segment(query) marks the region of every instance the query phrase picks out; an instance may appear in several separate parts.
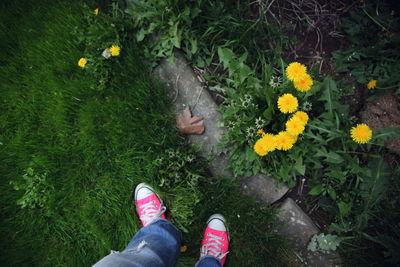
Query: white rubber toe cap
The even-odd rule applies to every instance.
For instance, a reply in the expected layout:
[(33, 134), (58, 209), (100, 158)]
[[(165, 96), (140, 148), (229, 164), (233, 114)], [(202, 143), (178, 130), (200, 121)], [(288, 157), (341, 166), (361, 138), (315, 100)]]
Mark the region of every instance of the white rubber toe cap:
[(209, 227), (216, 230), (221, 231), (227, 231), (227, 229), (225, 225), (225, 218), (220, 214), (214, 214), (208, 219), (207, 223), (208, 227)]
[(143, 199), (155, 192), (154, 191), (152, 187), (144, 183), (141, 183), (136, 187), (135, 192), (135, 200), (138, 200)]

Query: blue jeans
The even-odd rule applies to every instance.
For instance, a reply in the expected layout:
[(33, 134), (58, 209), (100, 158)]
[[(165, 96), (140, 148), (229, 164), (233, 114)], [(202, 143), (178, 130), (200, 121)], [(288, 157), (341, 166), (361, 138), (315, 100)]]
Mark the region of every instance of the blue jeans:
[[(173, 224), (168, 221), (163, 219), (159, 219), (151, 224), (140, 229), (129, 243), (126, 249), (121, 252), (112, 252), (94, 265), (94, 267), (169, 267), (176, 266), (179, 255), (179, 249), (182, 238), (182, 234)], [(220, 267), (221, 265), (220, 260), (212, 256), (205, 256), (196, 263), (196, 267)]]

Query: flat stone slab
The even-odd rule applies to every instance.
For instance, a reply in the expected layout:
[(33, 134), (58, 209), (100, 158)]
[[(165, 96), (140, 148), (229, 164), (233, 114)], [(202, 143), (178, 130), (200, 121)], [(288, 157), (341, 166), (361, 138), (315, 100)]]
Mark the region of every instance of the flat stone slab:
[(244, 193), (248, 195), (256, 197), (260, 201), (267, 204), (274, 203), (285, 195), (288, 191), (288, 187), (284, 185), (278, 186), (275, 180), (265, 175), (261, 174), (242, 179), (242, 185)]
[(178, 114), (187, 106), (189, 106), (193, 116), (201, 116), (204, 118), (205, 132), (201, 135), (188, 135), (188, 139), (190, 143), (200, 147), (203, 156), (213, 158), (210, 170), (214, 176), (223, 175), (231, 176), (233, 174), (226, 169), (228, 162), (225, 154), (226, 150), (219, 147), (220, 140), (224, 130), (217, 126), (221, 119), (221, 115), (218, 111), (218, 106), (213, 100), (208, 92), (204, 89), (186, 60), (180, 53), (176, 53), (174, 59), (175, 64), (171, 64), (166, 60), (161, 61), (160, 65), (154, 70), (154, 76), (165, 84), (167, 88), (167, 95), (171, 102), (172, 109)]
[(307, 246), (313, 235), (317, 234), (320, 232), (308, 215), (304, 213), (302, 209), (297, 205), (293, 199), (288, 198), (280, 205), (278, 217), (283, 223), (279, 231), (285, 235), (288, 239), (293, 241), (294, 248), (302, 260), (302, 263), (309, 266), (318, 266), (329, 267), (340, 266), (340, 256), (336, 253), (325, 254), (318, 252), (307, 251)]
[[(194, 116), (200, 116), (204, 117), (205, 131), (202, 135), (188, 135), (188, 139), (190, 143), (201, 148), (201, 152), (204, 157), (211, 157), (211, 162), (210, 171), (215, 176), (221, 175), (232, 176), (232, 170), (227, 168), (228, 162), (227, 149), (219, 147), (220, 142), (224, 129), (219, 126), (221, 115), (216, 104), (209, 93), (202, 85), (184, 57), (181, 53), (175, 53), (174, 60), (175, 64), (171, 64), (166, 60), (162, 60), (160, 64), (154, 71), (153, 76), (158, 80), (164, 83), (167, 89), (167, 94), (171, 102), (171, 107), (177, 114), (183, 110), (188, 104)], [(273, 179), (264, 175), (257, 175), (257, 176), (241, 179), (245, 181), (243, 185), (248, 194), (254, 195), (264, 202), (268, 203), (272, 203), (282, 198), (288, 190), (287, 186), (278, 187)]]

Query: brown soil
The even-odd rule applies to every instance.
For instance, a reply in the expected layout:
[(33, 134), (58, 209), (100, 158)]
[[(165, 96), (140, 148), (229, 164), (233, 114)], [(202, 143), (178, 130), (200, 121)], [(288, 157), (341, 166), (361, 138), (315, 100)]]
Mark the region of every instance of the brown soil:
[(337, 30), (340, 24), (340, 17), (349, 5), (341, 1), (319, 0), (289, 0), (279, 0), (274, 4), (270, 13), (271, 15), (275, 13), (279, 17), (282, 24), (286, 26), (290, 25), (288, 34), (290, 38), (298, 40), (296, 44), (288, 51), (285, 51), (283, 56), (288, 62), (293, 61), (298, 61), (308, 66), (310, 69), (317, 68), (319, 73), (328, 74), (333, 72), (330, 62), (332, 52), (346, 47), (345, 37)]
[[(367, 103), (367, 104), (360, 114), (361, 116), (362, 122), (368, 124), (372, 129), (376, 129), (390, 127), (395, 127), (400, 128), (400, 104), (399, 100), (393, 91), (386, 91), (383, 95), (371, 102)], [(397, 139), (388, 140), (385, 145), (389, 149), (398, 153), (400, 153), (400, 138), (395, 138)]]
[(319, 205), (320, 196), (312, 196), (308, 194), (311, 189), (308, 185), (307, 179), (306, 178), (298, 175), (296, 186), (290, 189), (289, 190), (286, 196), (292, 198), (296, 203), (313, 221), (318, 228), (325, 233), (327, 231), (331, 221), (333, 218), (327, 212), (322, 209)]

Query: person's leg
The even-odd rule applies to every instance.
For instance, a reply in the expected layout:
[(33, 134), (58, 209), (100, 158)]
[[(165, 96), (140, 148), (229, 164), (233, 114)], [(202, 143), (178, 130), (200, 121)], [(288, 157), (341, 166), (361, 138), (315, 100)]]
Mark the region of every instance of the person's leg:
[(228, 231), (225, 224), (225, 220), (223, 216), (219, 214), (214, 214), (208, 219), (206, 228), (203, 236), (202, 245), (200, 252), (200, 260), (196, 263), (196, 267), (219, 267), (224, 266), (227, 255), (229, 252), (229, 236)]
[(196, 263), (195, 267), (220, 267), (222, 266), (220, 260), (213, 256), (206, 256), (202, 258)]
[(164, 267), (175, 266), (177, 262), (179, 254), (179, 248), (182, 238), (181, 233), (173, 224), (166, 220), (164, 215), (165, 209), (161, 200), (154, 192), (152, 188), (144, 184), (139, 184), (135, 191), (135, 200), (138, 214), (143, 226), (130, 242), (125, 250), (121, 252), (115, 252), (105, 257), (93, 266), (99, 267), (112, 266), (126, 267), (129, 266), (139, 266), (148, 267), (146, 266)]

